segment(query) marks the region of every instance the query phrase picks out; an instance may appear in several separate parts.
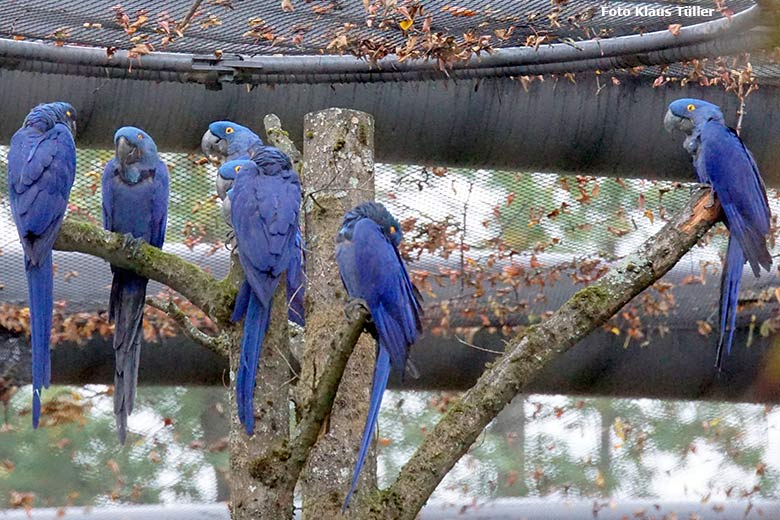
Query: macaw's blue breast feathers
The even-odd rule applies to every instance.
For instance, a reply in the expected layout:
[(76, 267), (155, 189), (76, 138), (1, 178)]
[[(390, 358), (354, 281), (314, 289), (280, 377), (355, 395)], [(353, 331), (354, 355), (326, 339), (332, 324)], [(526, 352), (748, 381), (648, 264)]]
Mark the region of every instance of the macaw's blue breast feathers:
[(11, 210), (24, 252), (30, 310), (32, 355), (33, 407), (32, 422), (37, 427), (40, 415), (40, 396), (42, 388), (49, 386), (51, 369), (49, 350), (53, 303), (52, 246), (59, 232), (75, 177), (76, 157), (73, 135), (76, 115), (72, 105), (62, 102), (37, 105), (27, 116), (22, 126), (12, 137), (8, 154), (8, 189)]
[[(165, 238), (169, 192), (169, 175), (166, 165), (159, 157), (156, 145), (150, 135), (137, 127), (122, 127), (114, 134), (115, 156), (105, 167), (102, 178), (102, 198), (103, 224), (105, 229), (145, 241), (154, 247), (162, 248)], [(109, 319), (115, 323), (113, 346), (115, 351), (114, 398), (114, 410), (118, 436), (121, 443), (125, 442), (127, 431), (127, 419), (134, 407), (139, 369), (144, 307), (148, 280), (132, 272), (112, 266), (113, 278), (109, 303)]]
[(238, 415), (248, 434), (252, 435), (254, 426), (254, 411), (253, 398), (257, 369), (263, 342), (269, 322), (273, 297), (281, 276), (286, 270), (290, 279), (290, 266), (301, 256), (300, 233), (298, 221), (301, 198), (300, 183), (286, 156), (272, 147), (262, 147), (252, 160), (229, 161), (220, 167), (219, 175), (233, 173), (236, 179), (229, 193), (231, 222), (235, 231), (239, 260), (243, 268), (246, 279), (237, 297), (232, 318), (238, 320), (244, 317), (241, 360), (236, 379)]
[(337, 239), (336, 258), (342, 280), (350, 297), (365, 300), (371, 313), (373, 325), (372, 334), (377, 338), (378, 352), (368, 415), (350, 490), (344, 505), (346, 509), (354, 490), (368, 450), (391, 367), (402, 375), (406, 366), (411, 345), (415, 343), (422, 328), (421, 321), (422, 310), (417, 292), (410, 280), (406, 268), (397, 248), (402, 237), (399, 222), (380, 204), (371, 202), (359, 205), (345, 215)]
[(715, 362), (720, 370), (722, 364), (722, 351), (730, 352), (735, 330), (739, 290), (744, 263), (748, 261), (755, 276), (759, 276), (761, 268), (770, 271), (772, 260), (766, 244), (766, 236), (769, 232), (771, 216), (764, 184), (752, 155), (737, 134), (726, 126), (720, 107), (698, 99), (686, 98), (671, 103), (665, 117), (664, 123), (668, 130), (682, 130), (687, 136), (683, 147), (692, 155), (698, 181), (710, 184), (718, 198), (725, 216), (725, 223), (730, 232), (729, 243), (723, 268), (720, 292), (720, 334)]

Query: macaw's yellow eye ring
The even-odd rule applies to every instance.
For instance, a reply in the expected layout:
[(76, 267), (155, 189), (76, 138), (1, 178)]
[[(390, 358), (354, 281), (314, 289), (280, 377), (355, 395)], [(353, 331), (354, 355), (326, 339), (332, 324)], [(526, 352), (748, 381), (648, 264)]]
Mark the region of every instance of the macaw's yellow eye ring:
[(71, 111), (66, 111), (66, 115), (67, 117), (71, 117), (72, 115)]
[(241, 166), (239, 165), (235, 166), (234, 169), (235, 173), (239, 173), (239, 172), (241, 168)]
[(696, 110), (696, 106), (693, 104), (688, 104), (687, 107), (686, 107), (689, 112)]
[(225, 131), (226, 134), (232, 134), (234, 131), (235, 130), (231, 127), (227, 127)]
[(395, 226), (390, 226), (390, 228), (389, 229), (391, 234), (393, 234), (397, 231), (396, 230)]
[(144, 138), (143, 134), (139, 134), (141, 133), (137, 134), (137, 138), (140, 140), (143, 140)]

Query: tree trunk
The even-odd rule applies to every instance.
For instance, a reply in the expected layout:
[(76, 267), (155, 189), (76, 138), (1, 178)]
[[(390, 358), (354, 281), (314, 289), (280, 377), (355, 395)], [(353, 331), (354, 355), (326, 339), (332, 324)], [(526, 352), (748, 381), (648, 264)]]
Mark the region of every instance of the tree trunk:
[[(306, 336), (307, 345), (302, 362), (298, 402), (307, 402), (337, 341), (338, 333), (345, 320), (343, 308), (347, 298), (336, 267), (334, 241), (345, 212), (360, 202), (374, 199), (373, 116), (362, 112), (334, 108), (306, 115), (304, 126), (304, 166), (302, 180), (305, 193), (304, 201), (308, 282), (306, 300), (307, 325)], [(311, 453), (301, 479), (304, 520), (330, 518), (340, 515), (342, 504), (348, 490), (366, 417), (375, 355), (375, 346), (370, 337), (364, 336), (358, 343), (349, 361), (334, 402), (332, 413)], [(364, 469), (363, 488), (375, 482), (370, 461)]]
[(270, 324), (262, 346), (254, 397), (255, 431), (253, 437), (248, 437), (237, 416), (235, 388), (235, 377), (240, 359), (241, 329), (236, 330), (230, 356), (231, 378), (230, 397), (231, 413), (230, 417), (231, 517), (236, 520), (263, 519), (283, 520), (293, 518), (293, 486), (284, 473), (285, 464), (262, 464), (257, 461), (270, 460), (266, 451), (289, 437), (289, 385), (291, 380), (285, 287), (283, 278), (274, 295)]

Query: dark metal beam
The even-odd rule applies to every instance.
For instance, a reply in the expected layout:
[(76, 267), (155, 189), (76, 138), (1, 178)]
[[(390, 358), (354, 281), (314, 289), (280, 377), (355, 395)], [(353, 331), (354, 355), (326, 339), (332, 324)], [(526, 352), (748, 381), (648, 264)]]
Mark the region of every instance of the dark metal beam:
[[(162, 150), (195, 151), (206, 126), (213, 120), (232, 119), (260, 130), (264, 114), (276, 112), (293, 138), (301, 141), (304, 113), (334, 106), (347, 107), (372, 113), (376, 120), (376, 159), (383, 162), (632, 177), (693, 180), (692, 165), (679, 136), (668, 135), (661, 125), (668, 102), (683, 96), (703, 97), (722, 106), (730, 124), (736, 121), (737, 99), (719, 87), (677, 86), (650, 88), (651, 77), (621, 76), (621, 85), (612, 85), (608, 78), (578, 74), (575, 85), (564, 78), (533, 82), (526, 92), (517, 81), (507, 78), (475, 80), (356, 84), (260, 86), (250, 91), (240, 85), (228, 85), (220, 91), (209, 91), (198, 85), (90, 78), (12, 71), (0, 73), (0, 95), (5, 101), (0, 119), (0, 142), (7, 142), (33, 104), (54, 99), (69, 99), (79, 110), (79, 147), (109, 147), (116, 128), (128, 124), (140, 126), (154, 136)], [(742, 136), (755, 155), (768, 186), (780, 186), (780, 150), (775, 141), (780, 132), (780, 112), (776, 111), (780, 88), (766, 84), (749, 97)]]
[[(264, 114), (275, 111), (300, 147), (303, 114), (335, 106), (373, 113), (377, 123), (377, 159), (384, 162), (637, 177), (691, 179), (691, 166), (678, 141), (661, 132), (661, 118), (669, 101), (682, 95), (703, 97), (722, 105), (733, 122), (737, 101), (717, 88), (648, 88), (652, 77), (622, 76), (620, 87), (591, 73), (579, 74), (576, 85), (553, 79), (531, 84), (527, 93), (513, 78), (519, 75), (563, 73), (665, 64), (698, 57), (713, 56), (779, 45), (780, 33), (770, 26), (775, 5), (768, 1), (733, 16), (682, 28), (676, 36), (668, 31), (546, 46), (507, 48), (468, 62), (454, 64), (448, 80), (429, 62), (388, 58), (373, 66), (349, 56), (314, 56), (208, 57), (158, 52), (132, 59), (123, 50), (109, 57), (103, 49), (0, 39), (0, 93), (6, 101), (0, 121), (0, 142), (7, 142), (30, 107), (41, 101), (68, 99), (79, 109), (79, 147), (110, 147), (115, 128), (128, 124), (139, 125), (154, 135), (162, 150), (194, 151), (209, 121), (231, 118), (259, 130)], [(763, 85), (749, 100), (744, 133), (770, 185), (780, 185), (780, 148), (772, 145), (780, 130), (780, 116), (775, 113), (779, 89)], [(252, 89), (231, 82), (252, 82)], [(222, 90), (205, 90), (201, 84)]]

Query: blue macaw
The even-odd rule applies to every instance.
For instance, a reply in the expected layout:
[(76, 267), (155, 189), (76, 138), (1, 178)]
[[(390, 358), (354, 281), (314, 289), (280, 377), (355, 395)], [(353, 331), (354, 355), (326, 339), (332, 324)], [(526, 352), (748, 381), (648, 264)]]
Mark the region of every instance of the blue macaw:
[[(203, 153), (210, 159), (219, 163), (241, 159), (252, 159), (266, 148), (258, 135), (248, 128), (230, 121), (218, 121), (210, 124), (208, 129), (202, 137), (201, 146)], [(302, 236), (298, 227), (296, 238), (296, 246), (300, 252), (292, 258), (287, 270), (286, 287), (289, 305), (288, 319), (301, 326), (305, 326), (304, 311), (305, 279), (304, 280), (305, 260)], [(216, 186), (218, 195), (222, 201), (222, 210), (224, 219), (230, 224), (231, 201), (227, 194), (235, 181), (236, 175), (235, 171), (224, 171), (220, 169), (217, 176)]]
[(397, 248), (402, 238), (401, 226), (382, 204), (368, 202), (358, 205), (345, 215), (336, 240), (336, 257), (342, 281), (351, 299), (364, 302), (371, 314), (372, 323), (369, 330), (377, 341), (377, 355), (370, 398), (370, 405), (351, 485), (343, 507), (345, 511), (354, 491), (369, 448), (391, 367), (403, 376), (411, 345), (415, 343), (422, 329), (421, 322), (422, 311), (420, 294), (411, 282), (403, 261)]
[(770, 213), (765, 187), (752, 155), (735, 131), (725, 125), (723, 114), (718, 106), (698, 99), (683, 98), (670, 103), (663, 123), (670, 132), (677, 128), (687, 134), (683, 147), (692, 155), (695, 171), (699, 182), (710, 185), (721, 204), (725, 217), (725, 223), (730, 233), (726, 256), (722, 270), (720, 296), (720, 334), (716, 355), (716, 366), (721, 370), (723, 347), (730, 354), (735, 329), (739, 289), (744, 265), (747, 260), (756, 278), (760, 275), (761, 268), (769, 271), (773, 262), (766, 245), (766, 237), (770, 229)]
[(43, 388), (49, 388), (51, 376), (50, 355), (49, 351), (53, 308), (53, 272), (52, 249), (62, 223), (75, 177), (76, 157), (74, 138), (76, 131), (76, 112), (70, 104), (62, 102), (37, 105), (27, 115), (22, 126), (12, 137), (8, 154), (8, 187), (11, 210), (23, 247), (28, 288), (31, 330), (33, 399), (32, 416), (33, 427), (37, 428), (41, 410), (40, 396)]
[[(138, 128), (127, 126), (119, 129), (114, 135), (115, 157), (107, 163), (102, 176), (102, 200), (104, 229), (126, 235), (126, 243), (139, 246), (141, 240), (157, 248), (162, 248), (165, 236), (169, 193), (169, 174), (165, 163), (159, 158), (155, 142), (146, 132)], [(132, 413), (136, 391), (139, 366), (143, 316), (148, 279), (128, 270), (112, 266), (113, 278), (109, 303), (109, 317), (115, 324), (113, 345), (115, 354), (114, 395), (114, 412), (120, 444), (124, 444), (127, 431), (127, 416)]]
[[(201, 141), (202, 152), (210, 159), (220, 164), (229, 161), (241, 159), (250, 159), (262, 149), (264, 145), (260, 137), (248, 128), (231, 121), (217, 121), (211, 123), (208, 130), (204, 134)], [(218, 174), (216, 184), (218, 196), (224, 201), (230, 188), (235, 180), (235, 171), (226, 171)]]
[(300, 183), (288, 157), (276, 148), (266, 146), (250, 160), (229, 161), (220, 167), (221, 175), (231, 170), (238, 175), (230, 192), (232, 221), (237, 242), (238, 256), (246, 278), (239, 291), (232, 316), (233, 322), (244, 318), (241, 356), (236, 381), (238, 416), (248, 435), (252, 435), (254, 430), (254, 411), (253, 398), (256, 375), (263, 340), (269, 325), (273, 295), (283, 273), (289, 266), (293, 256), (301, 254), (296, 244), (301, 196)]

